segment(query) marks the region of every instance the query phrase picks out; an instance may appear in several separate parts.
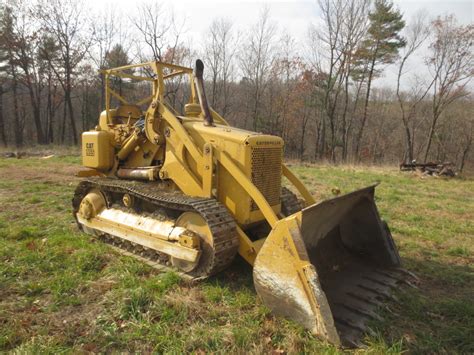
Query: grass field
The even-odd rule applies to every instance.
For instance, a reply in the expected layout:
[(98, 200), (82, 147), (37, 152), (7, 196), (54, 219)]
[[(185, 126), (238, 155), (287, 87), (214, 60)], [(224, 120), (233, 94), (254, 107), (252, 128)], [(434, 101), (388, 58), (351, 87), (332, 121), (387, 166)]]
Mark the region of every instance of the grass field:
[[(14, 350), (21, 353), (43, 352), (48, 353), (88, 351), (184, 352), (322, 353), (335, 353), (339, 350), (314, 338), (298, 325), (272, 316), (255, 296), (250, 268), (239, 259), (226, 272), (202, 282), (193, 284), (185, 282), (172, 272), (161, 273), (133, 259), (124, 256), (78, 232), (71, 214), (71, 197), (78, 180), (73, 175), (80, 167), (78, 157), (65, 156), (46, 159), (35, 157), (19, 159), (0, 159), (0, 351)], [(388, 221), (406, 267), (419, 277), (418, 289), (403, 288), (397, 294), (400, 303), (392, 303), (384, 313), (384, 321), (372, 325), (375, 334), (366, 339), (368, 347), (357, 352), (384, 353), (400, 353), (407, 350), (414, 353), (474, 353), (474, 180), (457, 178), (449, 180), (433, 178), (423, 179), (413, 174), (398, 172), (396, 168), (365, 168), (295, 165), (291, 167), (320, 199), (330, 197), (332, 188), (338, 188), (344, 193), (377, 181), (381, 182), (376, 194), (381, 215)]]

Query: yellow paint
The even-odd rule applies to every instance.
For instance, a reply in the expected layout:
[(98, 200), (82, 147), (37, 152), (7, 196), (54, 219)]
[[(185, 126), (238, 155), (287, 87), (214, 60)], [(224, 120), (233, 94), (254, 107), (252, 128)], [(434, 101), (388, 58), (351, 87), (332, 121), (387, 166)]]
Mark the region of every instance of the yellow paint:
[(173, 257), (190, 262), (197, 262), (200, 255), (199, 243), (196, 240), (192, 231), (189, 231), (184, 227), (167, 220), (162, 221), (149, 217), (135, 214), (112, 208), (106, 208), (105, 200), (101, 193), (97, 190), (93, 190), (86, 195), (81, 203), (79, 211), (76, 216), (81, 224), (94, 230), (113, 235), (140, 245), (163, 252)]
[(254, 264), (257, 253), (257, 251), (254, 245), (254, 244), (241, 228), (238, 226), (236, 227), (237, 231), (239, 240), (239, 253), (250, 265)]
[(214, 170), (213, 151), (213, 145), (207, 142), (204, 146), (204, 159), (203, 174), (202, 172), (203, 178), (203, 194), (207, 197), (212, 197), (213, 177)]
[[(316, 268), (310, 261), (305, 244), (311, 236), (301, 234), (305, 227), (317, 232), (335, 215), (346, 216), (346, 210), (340, 209), (325, 216), (304, 184), (282, 163), (284, 142), (281, 138), (231, 127), (218, 113), (211, 109), (214, 126), (204, 126), (192, 69), (160, 62), (151, 62), (104, 70), (106, 86), (106, 110), (100, 115), (97, 130), (83, 133), (83, 164), (102, 176), (114, 177), (118, 168), (149, 168), (158, 174), (163, 191), (178, 190), (186, 195), (210, 198), (214, 197), (225, 206), (236, 222), (236, 231), (239, 242), (238, 252), (254, 269), (255, 286), (264, 303), (276, 312), (294, 319), (315, 333), (338, 345), (340, 341), (326, 297), (320, 285)], [(191, 272), (199, 265), (203, 245), (213, 247), (214, 239), (206, 220), (196, 212), (184, 212), (173, 221), (161, 221), (105, 206), (105, 198), (96, 191), (87, 195), (81, 203), (77, 217), (80, 223), (98, 233), (108, 233), (141, 245), (161, 251), (171, 256), (171, 263), (185, 272)], [(191, 93), (183, 117), (165, 103), (166, 80), (180, 75), (188, 75)], [(109, 81), (113, 76), (152, 82), (152, 95), (131, 103), (112, 89)], [(283, 219), (279, 218), (281, 210), (281, 180), (284, 175), (305, 200), (307, 208)], [(134, 68), (144, 68), (155, 75), (146, 77), (125, 72)], [(112, 96), (121, 102), (118, 108), (110, 108), (110, 102)], [(269, 235), (256, 235), (258, 230), (266, 230), (266, 222), (271, 228)], [(149, 102), (148, 108), (142, 112), (139, 106)], [(134, 203), (125, 199), (125, 205)], [(303, 214), (307, 217), (303, 225)]]
[(114, 158), (114, 152), (111, 143), (110, 134), (106, 131), (90, 131), (82, 133), (82, 158), (83, 166), (100, 170), (107, 170), (113, 166)]
[(308, 206), (313, 204), (317, 202), (308, 190), (304, 185), (291, 171), (287, 166), (283, 164), (282, 167), (282, 171), (284, 176), (295, 186), (298, 191), (303, 197), (305, 199), (306, 205), (307, 206)]
[[(121, 166), (128, 168), (151, 166), (156, 160), (161, 162), (159, 176), (162, 181), (172, 181), (173, 185), (187, 195), (207, 197), (215, 196), (230, 211), (238, 225), (238, 233), (242, 244), (241, 253), (251, 265), (265, 238), (253, 242), (247, 237), (245, 230), (265, 220), (273, 227), (279, 221), (281, 181), (283, 175), (289, 179), (309, 204), (315, 203), (312, 196), (300, 181), (282, 164), (283, 142), (281, 138), (231, 127), (224, 118), (211, 109), (211, 113), (216, 125), (212, 127), (204, 126), (197, 96), (192, 69), (161, 62), (145, 63), (104, 70), (106, 85), (106, 109), (100, 116), (99, 123), (100, 131), (86, 132), (85, 137), (107, 136), (110, 141), (107, 145), (104, 138), (98, 141), (98, 158), (93, 161), (87, 161), (88, 165), (109, 176), (114, 176), (117, 168)], [(191, 90), (189, 101), (186, 107), (187, 116), (180, 116), (166, 105), (163, 99), (167, 80), (180, 75), (188, 76)], [(152, 82), (152, 95), (132, 102), (113, 91), (109, 81), (114, 77), (119, 77)], [(129, 69), (145, 68), (155, 74), (152, 78), (129, 73)], [(143, 132), (135, 130), (134, 125), (141, 116), (145, 117)], [(116, 108), (109, 107), (111, 97), (116, 97), (122, 104)], [(142, 113), (137, 106), (147, 102), (151, 103)]]

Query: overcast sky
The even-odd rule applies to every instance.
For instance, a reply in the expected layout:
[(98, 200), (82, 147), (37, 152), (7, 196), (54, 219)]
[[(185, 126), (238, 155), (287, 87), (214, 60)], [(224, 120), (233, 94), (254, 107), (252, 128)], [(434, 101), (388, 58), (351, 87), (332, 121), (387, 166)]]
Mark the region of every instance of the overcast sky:
[[(180, 0), (168, 1), (159, 1), (173, 9), (177, 19), (186, 18), (185, 38), (195, 43), (202, 39), (212, 19), (219, 17), (223, 17), (233, 21), (235, 29), (244, 30), (252, 25), (257, 20), (261, 8), (266, 4), (270, 9), (271, 18), (277, 25), (280, 32), (286, 32), (292, 35), (300, 45), (304, 45), (309, 24), (318, 22), (319, 14), (317, 1), (297, 0), (274, 1), (198, 0), (192, 1)], [(419, 9), (425, 9), (432, 18), (441, 15), (454, 14), (460, 23), (466, 24), (473, 23), (474, 15), (473, 0), (394, 0), (395, 4), (400, 8), (407, 22)], [(105, 0), (87, 0), (94, 11), (99, 11), (105, 7), (113, 6), (127, 16), (135, 12), (136, 2), (128, 0), (116, 0), (112, 2)], [(379, 86), (390, 86), (395, 78), (395, 68), (388, 68), (384, 76), (377, 81)], [(411, 62), (411, 70), (422, 71), (423, 51)], [(199, 50), (198, 45), (192, 46)]]

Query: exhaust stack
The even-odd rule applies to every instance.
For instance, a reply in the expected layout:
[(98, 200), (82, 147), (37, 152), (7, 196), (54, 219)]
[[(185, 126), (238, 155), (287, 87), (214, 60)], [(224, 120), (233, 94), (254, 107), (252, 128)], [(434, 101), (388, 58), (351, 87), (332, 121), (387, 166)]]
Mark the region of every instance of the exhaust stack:
[(196, 62), (194, 75), (196, 80), (196, 84), (197, 92), (201, 109), (204, 115), (204, 122), (205, 126), (214, 126), (213, 119), (210, 111), (205, 92), (203, 76), (204, 66), (203, 62), (199, 58)]

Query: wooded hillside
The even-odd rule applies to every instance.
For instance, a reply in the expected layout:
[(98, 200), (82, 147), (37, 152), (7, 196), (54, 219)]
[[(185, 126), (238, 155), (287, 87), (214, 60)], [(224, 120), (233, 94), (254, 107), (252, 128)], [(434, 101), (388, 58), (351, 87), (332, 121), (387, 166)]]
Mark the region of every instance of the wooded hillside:
[[(104, 106), (104, 82), (98, 70), (128, 64), (158, 60), (189, 66), (198, 58), (204, 59), (207, 91), (211, 106), (237, 127), (279, 135), (286, 139), (286, 156), (309, 161), (328, 160), (333, 162), (396, 163), (404, 161), (451, 161), (460, 169), (474, 168), (474, 155), (471, 151), (474, 132), (474, 104), (471, 79), (474, 73), (474, 25), (459, 24), (454, 16), (429, 17), (424, 13), (404, 14), (389, 0), (321, 0), (317, 3), (320, 19), (314, 24), (309, 23), (306, 38), (293, 38), (272, 19), (271, 8), (263, 8), (253, 26), (242, 30), (239, 25), (226, 18), (209, 19), (210, 24), (200, 43), (187, 41), (185, 19), (174, 16), (172, 10), (153, 1), (138, 3), (135, 13), (125, 14), (115, 7), (97, 14), (80, 0), (5, 1), (0, 10), (0, 144), (16, 147), (37, 144), (79, 144), (81, 132), (94, 127)], [(172, 81), (167, 94), (168, 104), (180, 112), (188, 98), (184, 82)], [(382, 80), (388, 67), (397, 68), (395, 82)], [(123, 92), (135, 90), (131, 82), (114, 82)]]

